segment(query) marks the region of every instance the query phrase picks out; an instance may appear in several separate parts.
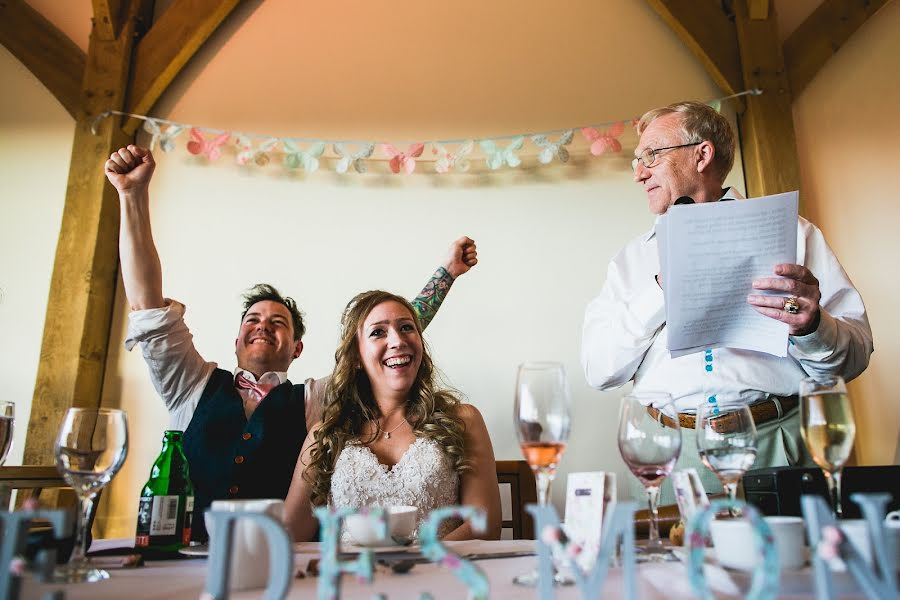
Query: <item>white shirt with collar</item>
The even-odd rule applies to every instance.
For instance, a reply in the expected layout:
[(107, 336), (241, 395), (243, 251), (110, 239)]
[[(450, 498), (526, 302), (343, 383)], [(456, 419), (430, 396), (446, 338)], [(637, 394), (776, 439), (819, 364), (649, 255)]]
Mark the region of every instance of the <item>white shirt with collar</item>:
[[(217, 367), (217, 363), (205, 361), (193, 345), (193, 337), (184, 321), (185, 306), (178, 301), (166, 299), (166, 307), (133, 311), (128, 316), (128, 329), (125, 346), (130, 352), (136, 344), (140, 344), (141, 350), (150, 371), (151, 380), (155, 388), (164, 401), (170, 416), (170, 428), (185, 431), (188, 426), (205, 388), (213, 372)], [(307, 430), (320, 419), (323, 394), (327, 378), (317, 380), (310, 378), (305, 381), (305, 403)], [(260, 377), (259, 383), (281, 384), (287, 381), (287, 372), (267, 372)], [(237, 367), (233, 374), (243, 373), (250, 381), (258, 382), (254, 374)], [(252, 390), (237, 389), (246, 405), (251, 398)]]
[[(655, 231), (651, 230), (628, 243), (609, 263), (606, 280), (599, 295), (588, 304), (583, 327), (582, 364), (588, 384), (604, 392), (634, 380), (634, 391), (664, 391), (671, 394), (679, 411), (693, 411), (700, 402), (712, 394), (754, 402), (772, 395), (786, 396), (798, 393), (800, 379), (817, 374), (838, 374), (848, 380), (857, 376), (866, 368), (873, 348), (872, 335), (862, 299), (831, 250), (819, 229), (801, 217), (798, 221), (797, 262), (810, 270), (820, 283), (820, 322), (816, 331), (807, 336), (790, 336), (788, 356), (783, 358), (752, 351), (724, 348), (712, 349), (711, 361), (705, 351), (672, 359), (666, 347), (667, 336), (663, 293), (654, 277), (660, 272)], [(741, 199), (740, 194), (731, 188), (723, 198)]]

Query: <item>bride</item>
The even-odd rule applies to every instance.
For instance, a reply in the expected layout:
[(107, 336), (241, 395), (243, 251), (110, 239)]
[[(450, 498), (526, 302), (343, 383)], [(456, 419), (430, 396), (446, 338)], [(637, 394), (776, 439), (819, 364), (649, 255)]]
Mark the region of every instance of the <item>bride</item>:
[(418, 507), (417, 526), (435, 508), (457, 504), (481, 508), (487, 515), (487, 531), (477, 536), (468, 522), (445, 522), (439, 531), (444, 540), (457, 540), (474, 538), (499, 539), (500, 529), (500, 503), (493, 451), (489, 435), (480, 412), (473, 405), (463, 404), (452, 392), (437, 388), (434, 366), (421, 337), (421, 327), (410, 304), (401, 297), (379, 290), (356, 295), (343, 314), (341, 342), (335, 355), (336, 363), (326, 394), (323, 420), (312, 428), (303, 445), (285, 503), (285, 521), (296, 542), (314, 540), (318, 524), (311, 510), (316, 506), (353, 507), (411, 505)]

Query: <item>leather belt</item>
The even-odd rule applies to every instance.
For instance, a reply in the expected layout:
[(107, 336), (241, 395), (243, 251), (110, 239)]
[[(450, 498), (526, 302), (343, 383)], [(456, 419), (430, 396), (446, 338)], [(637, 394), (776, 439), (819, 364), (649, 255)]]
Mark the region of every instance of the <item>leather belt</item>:
[[(797, 395), (784, 397), (771, 396), (767, 399), (750, 404), (750, 412), (757, 427), (767, 422), (781, 418), (787, 414), (799, 405), (799, 399)], [(720, 433), (733, 433), (736, 429), (737, 422), (736, 415), (732, 412), (722, 414), (712, 419), (714, 429)], [(647, 411), (652, 417), (661, 423), (670, 427), (674, 427), (674, 420), (654, 407), (648, 406)], [(696, 424), (696, 413), (678, 413), (679, 427), (694, 429)]]

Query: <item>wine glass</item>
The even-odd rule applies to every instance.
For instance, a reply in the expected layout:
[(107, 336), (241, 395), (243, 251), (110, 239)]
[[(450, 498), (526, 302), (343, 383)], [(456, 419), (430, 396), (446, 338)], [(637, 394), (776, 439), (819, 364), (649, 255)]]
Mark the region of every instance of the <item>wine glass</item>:
[(840, 376), (823, 376), (803, 379), (800, 385), (800, 402), (801, 434), (807, 448), (815, 463), (822, 469), (825, 474), (836, 517), (842, 518), (841, 493), (841, 480), (842, 468), (848, 459), (854, 442), (856, 429), (851, 406), (844, 381)]
[(639, 480), (647, 492), (650, 514), (650, 529), (648, 542), (640, 548), (637, 557), (638, 562), (678, 560), (675, 556), (663, 546), (659, 536), (658, 523), (658, 503), (661, 484), (673, 469), (681, 451), (681, 432), (677, 411), (668, 393), (631, 393), (624, 397), (620, 409), (618, 433), (618, 446), (623, 459), (631, 471)]
[[(549, 505), (551, 484), (555, 476), (556, 467), (565, 449), (569, 437), (571, 422), (570, 408), (571, 402), (566, 372), (563, 364), (552, 362), (533, 362), (520, 365), (517, 376), (514, 417), (517, 434), (524, 457), (534, 471), (539, 506)], [(513, 578), (515, 584), (534, 586), (538, 580), (538, 574), (536, 570)], [(558, 583), (568, 583), (557, 578)]]
[[(754, 463), (757, 451), (757, 430), (748, 404), (735, 400), (718, 400), (712, 395), (711, 400), (703, 402), (698, 406), (696, 418), (696, 442), (698, 454), (705, 466), (715, 474), (732, 502), (736, 500), (737, 487), (744, 474)], [(731, 516), (737, 516), (736, 510), (730, 509)]]
[(8, 454), (12, 446), (14, 429), (15, 403), (7, 401), (0, 401), (0, 467), (4, 464)]
[(55, 444), (57, 467), (63, 478), (73, 489), (79, 501), (79, 508), (74, 547), (68, 565), (57, 569), (54, 580), (61, 583), (93, 582), (108, 579), (110, 575), (104, 570), (92, 568), (86, 556), (87, 548), (87, 534), (86, 527), (92, 507), (92, 502), (98, 491), (108, 483), (121, 467), (127, 455), (128, 437), (126, 417), (124, 411), (115, 409), (79, 408), (69, 408), (63, 420)]

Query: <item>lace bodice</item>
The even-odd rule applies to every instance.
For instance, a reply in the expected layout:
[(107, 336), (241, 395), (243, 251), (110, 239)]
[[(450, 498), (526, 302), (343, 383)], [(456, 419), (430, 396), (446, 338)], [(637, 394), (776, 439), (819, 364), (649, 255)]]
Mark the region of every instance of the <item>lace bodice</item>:
[[(433, 509), (458, 503), (458, 474), (453, 468), (451, 460), (435, 441), (425, 438), (417, 438), (392, 468), (380, 463), (374, 453), (366, 446), (359, 444), (345, 446), (337, 460), (331, 482), (330, 504), (337, 507), (397, 506), (402, 505), (417, 506), (417, 527)], [(438, 532), (442, 536), (460, 525), (460, 521), (446, 520)], [(353, 542), (345, 531), (341, 540)]]

